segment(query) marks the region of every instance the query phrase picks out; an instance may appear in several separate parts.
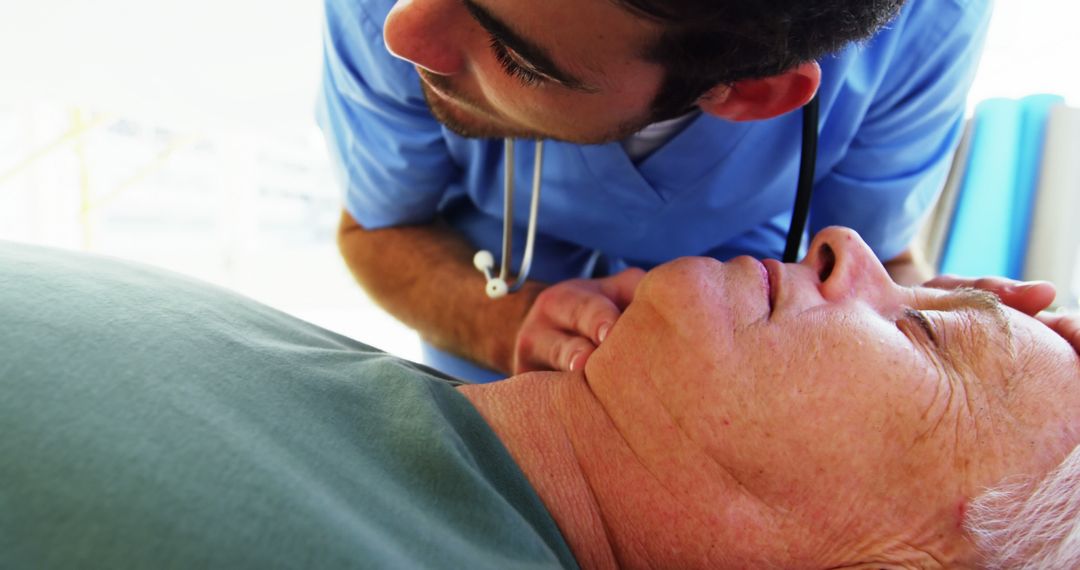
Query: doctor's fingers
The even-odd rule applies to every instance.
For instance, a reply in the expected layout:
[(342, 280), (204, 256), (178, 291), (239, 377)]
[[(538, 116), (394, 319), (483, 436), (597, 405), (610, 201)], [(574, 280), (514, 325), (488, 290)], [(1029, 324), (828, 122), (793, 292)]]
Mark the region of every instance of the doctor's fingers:
[(1080, 315), (1076, 314), (1067, 314), (1049, 313), (1046, 312), (1037, 314), (1036, 318), (1048, 326), (1068, 341), (1077, 353), (1080, 354)]
[(580, 370), (595, 349), (595, 345), (588, 339), (582, 336), (550, 328), (535, 327), (523, 331), (518, 336), (515, 352), (514, 374), (533, 371), (561, 370), (568, 371)]
[(927, 282), (924, 286), (942, 289), (954, 289), (965, 287), (980, 289), (993, 293), (999, 297), (1003, 303), (1019, 311), (1032, 316), (1047, 308), (1054, 300), (1056, 293), (1055, 287), (1051, 283), (1040, 281), (1023, 282), (1000, 277), (964, 278), (951, 275), (943, 275)]
[(599, 345), (610, 329), (622, 314), (622, 310), (615, 299), (610, 298), (598, 280), (571, 280), (554, 285), (546, 289), (537, 297), (522, 326), (523, 329), (533, 323), (585, 337)]
[(620, 310), (624, 310), (632, 302), (637, 286), (647, 273), (643, 269), (632, 267), (612, 276), (594, 280), (604, 295), (613, 301)]

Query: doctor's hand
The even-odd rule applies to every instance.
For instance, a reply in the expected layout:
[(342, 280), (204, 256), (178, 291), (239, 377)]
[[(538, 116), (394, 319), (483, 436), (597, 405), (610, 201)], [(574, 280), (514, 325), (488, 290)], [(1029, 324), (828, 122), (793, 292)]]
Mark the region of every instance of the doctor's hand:
[(541, 292), (526, 315), (518, 332), (514, 347), (514, 374), (542, 370), (580, 370), (633, 299), (635, 289), (646, 273), (641, 269), (631, 268), (613, 276), (596, 279), (574, 279), (555, 284)]
[(1035, 317), (1048, 326), (1068, 341), (1080, 356), (1080, 314), (1067, 314), (1041, 313)]

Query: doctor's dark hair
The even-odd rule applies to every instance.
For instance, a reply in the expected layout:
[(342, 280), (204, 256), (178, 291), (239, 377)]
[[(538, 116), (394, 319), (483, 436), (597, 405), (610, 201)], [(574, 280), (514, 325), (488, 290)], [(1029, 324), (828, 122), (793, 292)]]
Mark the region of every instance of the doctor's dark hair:
[(647, 57), (665, 67), (668, 76), (652, 106), (655, 120), (675, 117), (689, 110), (702, 95), (715, 86), (777, 75), (804, 63), (838, 51), (851, 42), (866, 39), (896, 16), (905, 0), (612, 0), (617, 4), (641, 16), (659, 23), (666, 29), (659, 40), (648, 50)]

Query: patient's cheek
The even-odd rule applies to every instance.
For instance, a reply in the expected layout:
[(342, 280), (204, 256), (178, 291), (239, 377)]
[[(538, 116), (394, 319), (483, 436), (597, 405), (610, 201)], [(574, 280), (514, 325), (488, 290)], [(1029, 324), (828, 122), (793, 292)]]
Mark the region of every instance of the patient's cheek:
[(640, 335), (636, 333), (643, 325), (636, 322), (632, 307), (628, 312), (623, 314), (612, 328), (603, 342), (599, 345), (586, 362), (584, 373), (591, 383), (600, 379), (623, 373), (628, 370), (642, 369), (643, 365), (639, 348), (641, 344)]

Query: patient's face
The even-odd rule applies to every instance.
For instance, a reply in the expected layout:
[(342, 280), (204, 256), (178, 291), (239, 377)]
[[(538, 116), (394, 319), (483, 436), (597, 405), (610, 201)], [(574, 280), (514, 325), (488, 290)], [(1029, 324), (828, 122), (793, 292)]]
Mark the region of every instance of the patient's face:
[(894, 284), (861, 239), (849, 230), (831, 229), (818, 234), (804, 263), (785, 265), (742, 258), (723, 264), (707, 259), (680, 260), (653, 271), (642, 281), (633, 303), (585, 369), (589, 381), (623, 436), (670, 494), (687, 496), (688, 510), (740, 533), (714, 537), (735, 560), (740, 548), (760, 551), (762, 544), (785, 544), (784, 558), (811, 564), (881, 562), (880, 553), (915, 548), (943, 557), (961, 524), (965, 501), (1009, 474), (1041, 474), (1058, 463), (1077, 441), (1077, 384), (1080, 374), (1075, 351), (1041, 323), (997, 304), (994, 297), (981, 293), (902, 288)]

